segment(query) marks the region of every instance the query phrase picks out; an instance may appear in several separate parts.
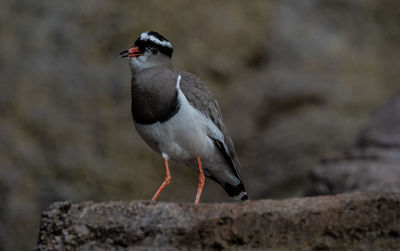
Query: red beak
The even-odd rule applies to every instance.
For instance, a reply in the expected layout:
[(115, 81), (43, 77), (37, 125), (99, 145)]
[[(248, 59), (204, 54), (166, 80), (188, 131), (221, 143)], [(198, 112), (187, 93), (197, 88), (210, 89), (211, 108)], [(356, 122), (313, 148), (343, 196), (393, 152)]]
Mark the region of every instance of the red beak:
[(120, 58), (129, 57), (137, 57), (141, 55), (142, 55), (142, 53), (139, 49), (139, 47), (134, 47), (132, 48), (131, 48), (127, 50), (121, 52), (120, 54)]

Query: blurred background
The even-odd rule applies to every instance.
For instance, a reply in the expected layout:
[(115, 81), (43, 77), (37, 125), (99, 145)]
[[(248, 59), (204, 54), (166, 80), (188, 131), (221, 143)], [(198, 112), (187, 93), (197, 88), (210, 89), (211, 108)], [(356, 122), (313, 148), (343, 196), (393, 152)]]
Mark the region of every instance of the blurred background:
[[(173, 0), (110, 1), (98, 0), (71, 1), (51, 0), (1, 0), (0, 8), (0, 250), (31, 250), (36, 242), (41, 211), (56, 201), (74, 201), (139, 200), (150, 199), (164, 178), (163, 159), (146, 146), (134, 129), (130, 111), (130, 73), (127, 60), (118, 58), (119, 52), (131, 46), (141, 32), (151, 30), (161, 33), (174, 44), (173, 62), (176, 67), (197, 74), (214, 93), (221, 105), (225, 122), (235, 143), (241, 165), (241, 174), (251, 199), (302, 197), (309, 182), (308, 171), (320, 160), (341, 152), (350, 146), (370, 114), (400, 89), (400, 4), (399, 0), (271, 1), (195, 1)], [(197, 186), (197, 174), (187, 167), (172, 164), (172, 182), (160, 196), (162, 201), (193, 202)], [(203, 202), (231, 201), (218, 185), (208, 179), (202, 198)]]

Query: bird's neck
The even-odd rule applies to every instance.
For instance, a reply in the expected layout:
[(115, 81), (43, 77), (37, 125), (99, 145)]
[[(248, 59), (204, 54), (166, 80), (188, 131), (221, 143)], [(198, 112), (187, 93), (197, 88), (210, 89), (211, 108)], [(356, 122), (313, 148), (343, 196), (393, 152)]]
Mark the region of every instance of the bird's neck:
[(172, 117), (179, 109), (178, 92), (176, 88), (177, 73), (174, 70), (170, 64), (168, 65), (159, 65), (147, 68), (133, 74), (132, 75), (131, 89), (132, 99), (132, 114), (135, 122), (143, 124), (150, 124), (158, 121), (161, 122), (165, 121)]
[(171, 60), (169, 57), (160, 55), (155, 58), (153, 57), (155, 56), (148, 55), (144, 55), (139, 57), (133, 58), (131, 58), (129, 62), (130, 64), (131, 71), (133, 76), (140, 73), (141, 71), (145, 71), (151, 68), (157, 67), (159, 66), (172, 67)]

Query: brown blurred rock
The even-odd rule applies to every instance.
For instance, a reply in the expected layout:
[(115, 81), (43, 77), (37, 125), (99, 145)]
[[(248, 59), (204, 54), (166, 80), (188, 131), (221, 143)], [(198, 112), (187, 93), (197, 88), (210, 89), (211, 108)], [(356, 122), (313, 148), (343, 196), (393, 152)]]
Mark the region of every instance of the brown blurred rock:
[(375, 113), (362, 131), (354, 147), (338, 158), (326, 161), (312, 170), (311, 175), (312, 182), (308, 194), (310, 195), (335, 194), (352, 191), (361, 191), (400, 192), (400, 94), (397, 94), (384, 106)]
[(375, 113), (372, 117), (368, 123), (366, 127), (362, 132), (358, 140), (358, 145), (362, 147), (374, 147), (376, 146), (386, 148), (400, 148), (400, 93), (398, 93), (384, 106)]
[(311, 249), (400, 249), (400, 194), (366, 194), (356, 193), (343, 195), (315, 197), (277, 201), (278, 200), (263, 200), (238, 203), (202, 204), (196, 206), (189, 203), (171, 203), (143, 201), (125, 202), (108, 202), (100, 203), (86, 202), (78, 204), (72, 204), (68, 202), (54, 203), (42, 216), (37, 250), (129, 250), (157, 248), (170, 249), (232, 249), (236, 248), (247, 249), (261, 248), (310, 250)]

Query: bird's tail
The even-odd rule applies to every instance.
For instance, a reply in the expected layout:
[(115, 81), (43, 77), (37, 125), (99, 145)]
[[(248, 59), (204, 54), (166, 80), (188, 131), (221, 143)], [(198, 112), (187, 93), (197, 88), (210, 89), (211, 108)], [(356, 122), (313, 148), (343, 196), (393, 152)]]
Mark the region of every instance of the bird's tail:
[(241, 181), (238, 185), (234, 186), (228, 183), (223, 183), (221, 184), (226, 192), (227, 192), (229, 196), (235, 200), (241, 200), (243, 201), (248, 200), (248, 196), (246, 191), (242, 182)]

